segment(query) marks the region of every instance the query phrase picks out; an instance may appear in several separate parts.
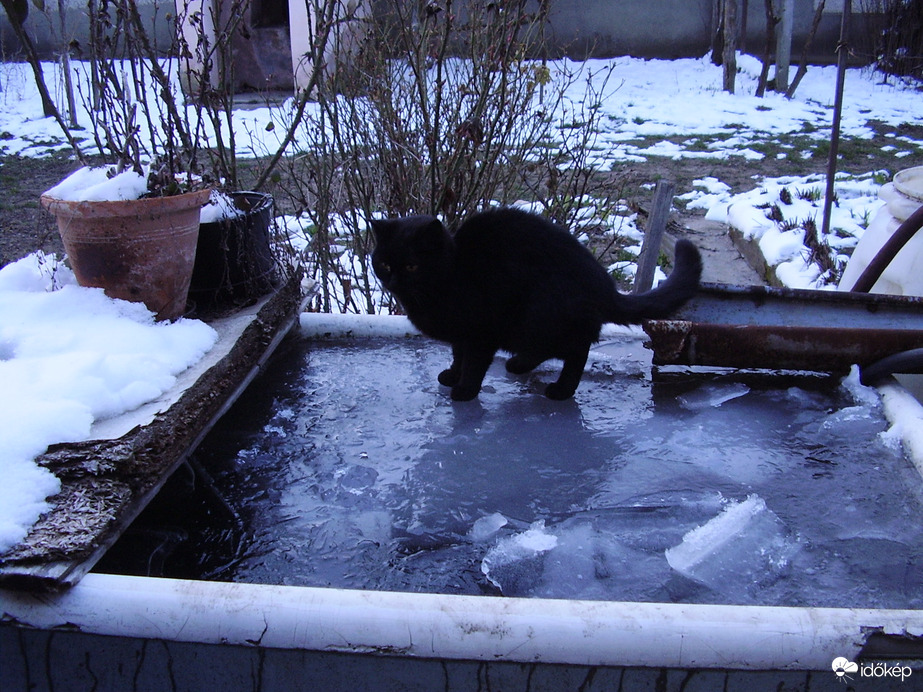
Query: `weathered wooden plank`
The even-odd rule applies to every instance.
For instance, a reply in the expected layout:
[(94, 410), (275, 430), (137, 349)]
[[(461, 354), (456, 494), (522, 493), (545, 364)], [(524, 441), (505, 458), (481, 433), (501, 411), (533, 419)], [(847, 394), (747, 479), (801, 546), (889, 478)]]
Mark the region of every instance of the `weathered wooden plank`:
[(638, 294), (648, 291), (652, 288), (655, 272), (672, 203), (675, 186), (674, 182), (662, 180), (657, 183), (651, 211), (638, 261), (638, 265), (633, 286), (633, 293)]

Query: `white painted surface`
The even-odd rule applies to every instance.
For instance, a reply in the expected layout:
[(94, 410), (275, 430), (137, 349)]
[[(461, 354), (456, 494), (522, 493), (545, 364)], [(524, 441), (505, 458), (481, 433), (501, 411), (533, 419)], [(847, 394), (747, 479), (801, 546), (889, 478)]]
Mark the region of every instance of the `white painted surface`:
[[(883, 185), (878, 195), (885, 203), (874, 216), (856, 247), (839, 283), (840, 290), (849, 290), (902, 223), (923, 204), (923, 167), (915, 167), (898, 172), (891, 183)], [(923, 296), (923, 232), (918, 232), (904, 246), (885, 269), (870, 291), (877, 293)]]
[(43, 630), (66, 627), (86, 633), (212, 644), (253, 645), (270, 648), (397, 655), (428, 658), (687, 668), (720, 668), (753, 670), (826, 669), (838, 655), (854, 660), (869, 631), (923, 636), (923, 612), (875, 610), (723, 606), (518, 599), (364, 591), (190, 581), (89, 574), (78, 586), (60, 595), (0, 592), (3, 618)]

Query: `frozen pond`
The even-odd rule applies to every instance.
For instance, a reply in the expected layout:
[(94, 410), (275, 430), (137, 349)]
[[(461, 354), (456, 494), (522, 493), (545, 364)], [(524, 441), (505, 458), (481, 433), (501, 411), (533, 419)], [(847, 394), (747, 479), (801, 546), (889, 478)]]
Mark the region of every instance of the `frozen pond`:
[(595, 349), (574, 401), (552, 402), (540, 394), (560, 366), (554, 363), (525, 378), (508, 375), (497, 359), (478, 401), (454, 404), (435, 376), (448, 364), (448, 347), (419, 338), (290, 340), (197, 452), (197, 460), (214, 482), (192, 481), (182, 470), (98, 569), (248, 582), (388, 590), (645, 601), (893, 608), (921, 608), (923, 575), (923, 482), (889, 436), (876, 398), (857, 386), (765, 388), (730, 380), (651, 381), (649, 353), (633, 338), (608, 340)]

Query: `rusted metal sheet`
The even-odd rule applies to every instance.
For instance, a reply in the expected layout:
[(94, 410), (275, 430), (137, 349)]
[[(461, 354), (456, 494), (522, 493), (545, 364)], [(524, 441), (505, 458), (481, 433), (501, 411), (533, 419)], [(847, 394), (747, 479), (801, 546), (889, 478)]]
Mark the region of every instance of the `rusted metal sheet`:
[(923, 347), (923, 298), (917, 297), (801, 290), (757, 286), (746, 287), (705, 284), (699, 294), (669, 320), (648, 321), (644, 325), (654, 352), (653, 363), (657, 365), (696, 365), (738, 368), (800, 370), (837, 373), (845, 372), (854, 364), (866, 366), (892, 354)]

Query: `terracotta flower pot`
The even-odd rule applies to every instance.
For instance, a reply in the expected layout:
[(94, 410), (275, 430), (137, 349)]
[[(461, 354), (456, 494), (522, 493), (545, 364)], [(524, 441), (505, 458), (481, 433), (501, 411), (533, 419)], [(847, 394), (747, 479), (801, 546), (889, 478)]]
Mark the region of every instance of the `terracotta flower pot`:
[(82, 286), (103, 288), (109, 297), (144, 303), (156, 316), (157, 320), (173, 320), (183, 315), (194, 265), (201, 207), (209, 198), (210, 190), (201, 190), (174, 196), (115, 201), (69, 201), (42, 195), (41, 204), (55, 216), (68, 259), (78, 282)]

